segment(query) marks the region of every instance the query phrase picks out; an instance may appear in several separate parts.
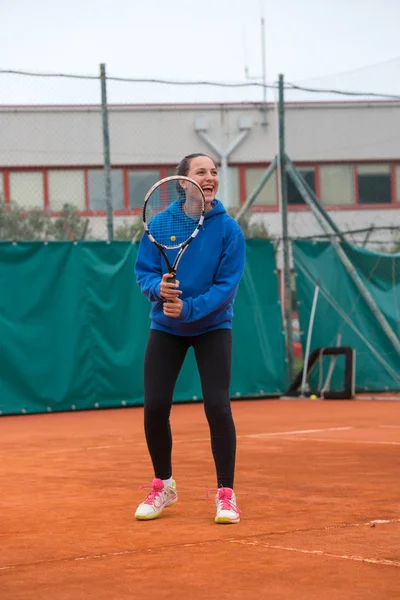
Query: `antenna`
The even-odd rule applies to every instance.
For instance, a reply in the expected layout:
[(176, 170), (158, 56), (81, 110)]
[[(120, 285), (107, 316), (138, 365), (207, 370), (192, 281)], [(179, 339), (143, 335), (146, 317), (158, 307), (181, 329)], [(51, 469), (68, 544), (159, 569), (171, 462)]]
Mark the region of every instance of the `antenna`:
[(245, 30), (244, 24), (242, 29), (243, 35), (244, 68), (245, 76), (247, 80), (261, 80), (263, 85), (263, 126), (266, 126), (268, 124), (267, 115), (267, 92), (266, 69), (266, 61), (265, 38), (265, 22), (263, 14), (263, 10), (260, 1), (261, 15), (261, 42), (262, 76), (250, 76), (247, 57), (247, 52)]
[(265, 21), (262, 13), (261, 22), (261, 41), (262, 63), (262, 71), (263, 93), (263, 102), (264, 116), (263, 125), (266, 126), (267, 124), (267, 92), (266, 69), (266, 61), (265, 38)]
[(244, 65), (244, 69), (245, 77), (248, 81), (250, 79), (249, 74), (248, 62), (247, 57), (246, 33), (245, 27), (244, 23), (242, 29), (242, 41), (243, 47)]

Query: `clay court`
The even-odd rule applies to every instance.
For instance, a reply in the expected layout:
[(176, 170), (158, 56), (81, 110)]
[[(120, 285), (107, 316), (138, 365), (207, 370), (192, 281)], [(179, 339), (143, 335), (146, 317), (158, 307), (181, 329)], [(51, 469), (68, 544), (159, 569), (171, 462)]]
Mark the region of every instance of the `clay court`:
[(389, 400), (370, 401), (251, 400), (233, 402), (238, 438), (236, 489), (242, 520), (238, 525), (214, 525), (214, 502), (206, 497), (207, 488), (215, 486), (208, 431), (201, 403), (174, 405), (172, 415), (174, 438), (174, 471), (180, 500), (153, 522), (135, 522), (133, 512), (147, 492), (138, 486), (150, 483), (152, 475), (142, 429), (143, 408), (3, 417), (0, 421), (2, 459), (0, 469), (1, 493), (0, 600), (80, 600), (204, 599), (354, 600), (388, 600), (400, 598), (400, 422), (399, 403)]

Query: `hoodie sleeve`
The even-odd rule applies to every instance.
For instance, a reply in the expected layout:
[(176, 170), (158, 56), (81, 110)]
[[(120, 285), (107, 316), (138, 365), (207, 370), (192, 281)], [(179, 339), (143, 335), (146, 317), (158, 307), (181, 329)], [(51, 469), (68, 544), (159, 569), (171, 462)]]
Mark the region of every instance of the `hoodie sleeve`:
[(135, 268), (135, 273), (137, 282), (142, 292), (148, 300), (152, 302), (161, 300), (160, 293), (160, 285), (163, 273), (161, 264), (162, 256), (157, 248), (148, 238), (147, 234), (144, 233), (140, 243)]
[(183, 308), (179, 319), (187, 323), (198, 321), (211, 313), (220, 309), (232, 302), (235, 297), (239, 283), (243, 273), (245, 262), (245, 239), (242, 231), (238, 226), (229, 232), (223, 251), (217, 272), (216, 272), (213, 285), (207, 292), (194, 298), (186, 298), (182, 300), (183, 304)]

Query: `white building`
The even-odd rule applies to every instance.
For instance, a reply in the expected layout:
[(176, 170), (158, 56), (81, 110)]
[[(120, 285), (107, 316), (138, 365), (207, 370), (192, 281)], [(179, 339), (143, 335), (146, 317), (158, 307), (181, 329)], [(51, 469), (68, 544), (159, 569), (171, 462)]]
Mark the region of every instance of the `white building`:
[[(278, 123), (276, 107), (269, 104), (266, 125), (262, 105), (258, 103), (226, 103), (222, 104), (108, 106), (114, 216), (114, 228), (138, 214), (145, 192), (158, 179), (173, 173), (177, 164), (184, 155), (194, 152), (206, 152), (220, 164), (221, 183), (219, 196), (227, 207), (240, 207), (256, 187), (266, 169), (278, 152)], [(358, 102), (290, 103), (285, 105), (285, 133), (287, 153), (305, 177), (338, 226), (343, 230), (400, 226), (400, 101)], [(0, 111), (0, 195), (6, 203), (13, 201), (26, 208), (43, 207), (56, 214), (66, 202), (75, 205), (82, 215), (90, 218), (93, 233), (98, 237), (106, 237), (106, 221), (103, 165), (104, 155), (101, 106), (1, 106)], [(281, 223), (277, 178), (274, 174), (260, 193), (251, 210), (263, 217), (271, 235), (281, 235)], [(289, 184), (290, 235), (297, 237), (321, 232), (318, 225), (294, 187)], [(379, 231), (374, 239), (390, 241), (393, 232)]]

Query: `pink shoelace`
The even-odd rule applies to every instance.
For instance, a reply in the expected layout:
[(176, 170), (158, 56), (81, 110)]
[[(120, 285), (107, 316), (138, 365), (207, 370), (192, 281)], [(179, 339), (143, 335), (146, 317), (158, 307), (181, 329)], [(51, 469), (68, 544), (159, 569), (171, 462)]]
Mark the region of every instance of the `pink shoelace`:
[(143, 504), (147, 504), (152, 505), (153, 503), (156, 508), (160, 508), (163, 504), (162, 499), (160, 496), (164, 488), (162, 481), (155, 479), (151, 485), (144, 485), (139, 487), (142, 489), (150, 488), (151, 490)]
[(220, 487), (222, 488), (210, 488), (207, 492), (207, 498), (210, 499), (210, 492), (216, 492), (218, 500), (221, 502), (221, 510), (227, 510), (232, 511), (239, 515), (241, 512), (237, 505), (232, 500), (233, 490), (229, 488)]

